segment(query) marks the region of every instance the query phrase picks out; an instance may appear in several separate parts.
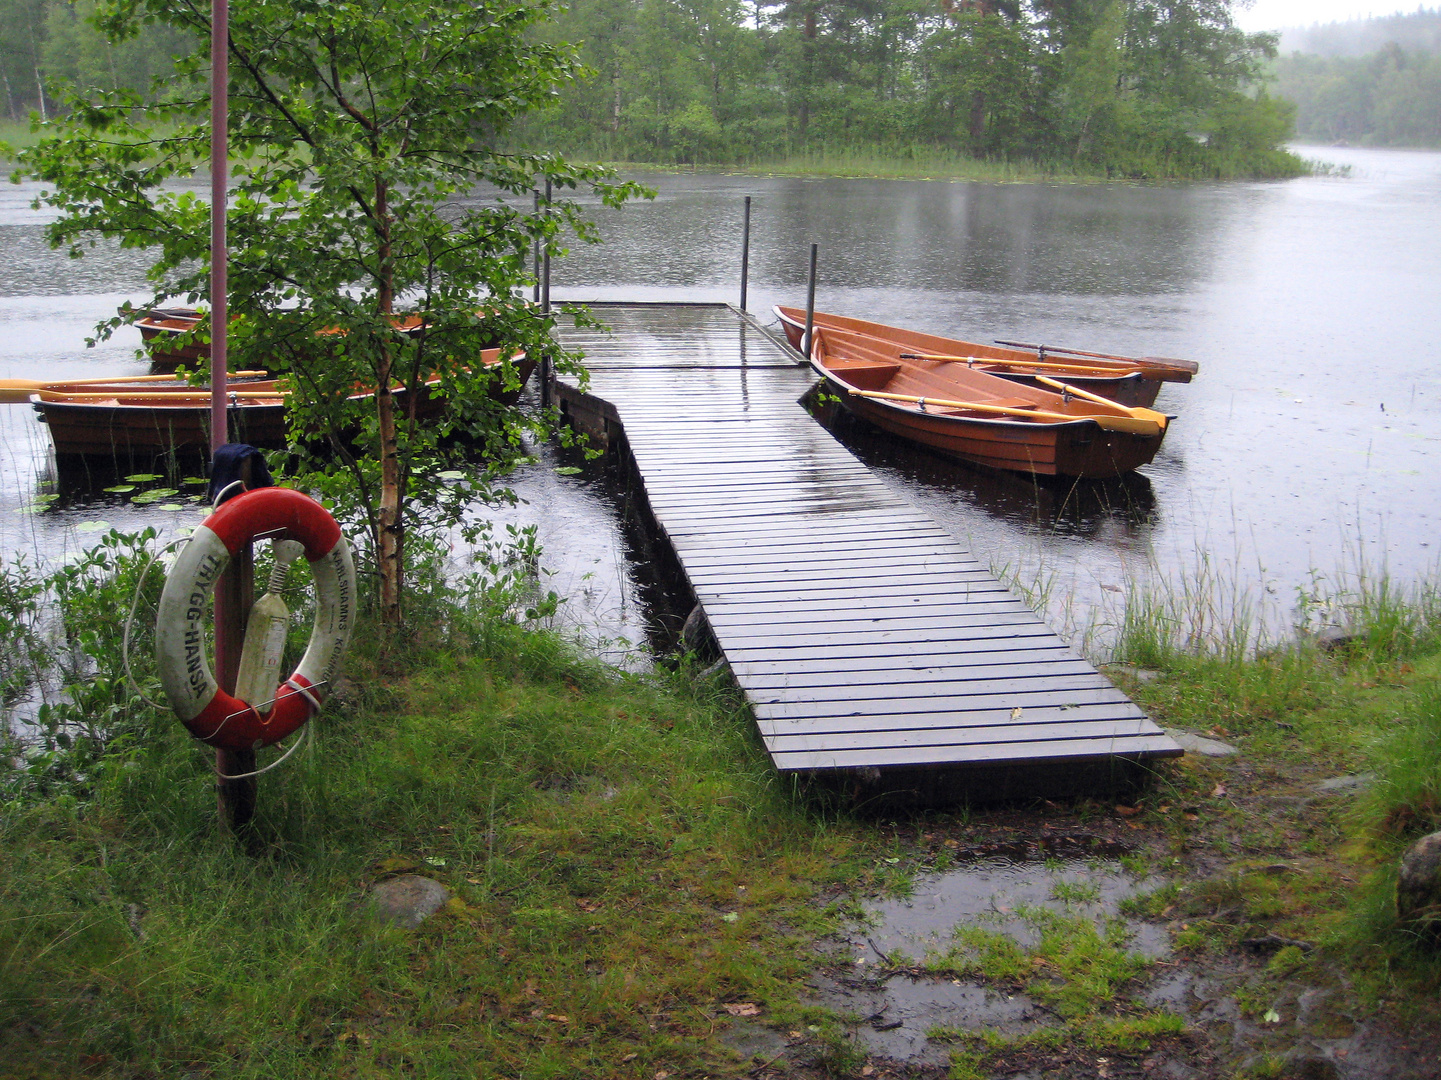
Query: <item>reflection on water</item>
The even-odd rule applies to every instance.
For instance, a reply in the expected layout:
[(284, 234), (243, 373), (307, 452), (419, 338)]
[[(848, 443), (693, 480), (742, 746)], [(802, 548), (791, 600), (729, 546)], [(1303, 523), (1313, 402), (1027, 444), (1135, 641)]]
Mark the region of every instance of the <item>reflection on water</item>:
[[(1441, 303), (1441, 177), (1441, 153), (1328, 150), (1314, 152), (1353, 166), (1353, 177), (1236, 184), (1073, 185), (757, 178), (708, 174), (647, 174), (658, 200), (596, 213), (606, 244), (577, 249), (555, 267), (554, 294), (571, 299), (729, 300), (738, 297), (741, 197), (754, 196), (750, 307), (803, 303), (808, 244), (820, 244), (819, 308), (974, 340), (1009, 338), (1116, 353), (1189, 357), (1202, 365), (1192, 385), (1166, 385), (1156, 406), (1177, 416), (1157, 459), (1136, 476), (1114, 484), (1056, 485), (988, 474), (915, 450), (841, 417), (832, 425), (836, 436), (981, 556), (1026, 582), (1044, 581), (1054, 617), (1110, 617), (1128, 589), (1155, 571), (1175, 579), (1203, 557), (1274, 603), (1273, 622), (1283, 626), (1295, 589), (1359, 561), (1408, 582), (1435, 570), (1441, 487), (1433, 478), (1441, 436), (1441, 354), (1432, 314)], [(144, 298), (143, 254), (103, 244), (76, 261), (44, 245), (44, 214), (28, 208), (36, 187), (0, 187), (0, 377), (62, 378), (142, 372), (133, 331), (87, 351), (83, 339), (121, 303)], [(632, 642), (645, 639), (644, 619), (635, 615), (641, 548), (626, 537), (609, 491), (597, 481), (557, 476), (549, 459), (517, 480), (526, 499), (514, 519), (540, 525), (557, 591), (575, 596), (573, 621)], [(49, 479), (46, 432), (25, 406), (0, 406), (0, 541), (7, 550), (73, 551), (76, 523), (97, 514), (127, 529), (156, 521), (158, 513), (67, 488), (63, 507), (37, 514), (18, 513)]]

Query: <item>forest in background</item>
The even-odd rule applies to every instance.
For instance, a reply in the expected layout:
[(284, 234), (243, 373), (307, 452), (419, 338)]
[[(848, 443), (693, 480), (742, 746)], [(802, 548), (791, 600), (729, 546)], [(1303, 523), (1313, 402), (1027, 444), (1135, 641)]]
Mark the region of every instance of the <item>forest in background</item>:
[[(1274, 35), (1247, 35), (1234, 26), (1226, 0), (573, 0), (546, 30), (556, 40), (574, 42), (594, 74), (562, 93), (553, 108), (530, 119), (520, 133), (533, 144), (606, 160), (679, 164), (754, 165), (848, 151), (889, 158), (942, 156), (1037, 163), (1047, 168), (1120, 176), (1290, 175), (1303, 166), (1281, 147), (1292, 131), (1291, 107), (1265, 93), (1259, 78), (1276, 45)], [(142, 88), (166, 70), (175, 42), (162, 26), (140, 39), (110, 46), (88, 24), (97, 0), (0, 0), (0, 80), (9, 117), (55, 114), (67, 87), (89, 94), (122, 87)]]
[(532, 129), (533, 134), (574, 150), (615, 160), (753, 165), (848, 151), (889, 159), (945, 153), (992, 160), (1025, 160), (1061, 169), (1124, 176), (1286, 175), (1297, 171), (1301, 162), (1279, 148), (1292, 130), (1291, 109), (1259, 88), (1263, 65), (1274, 53), (1274, 35), (1247, 35), (1234, 26), (1227, 0), (692, 0), (573, 0), (551, 29), (558, 39), (577, 42), (595, 77), (569, 91)]
[(1441, 10), (1421, 9), (1409, 14), (1286, 31), (1282, 37), (1284, 54), (1274, 62), (1274, 93), (1297, 104), (1297, 137), (1305, 141), (1399, 147), (1441, 147)]

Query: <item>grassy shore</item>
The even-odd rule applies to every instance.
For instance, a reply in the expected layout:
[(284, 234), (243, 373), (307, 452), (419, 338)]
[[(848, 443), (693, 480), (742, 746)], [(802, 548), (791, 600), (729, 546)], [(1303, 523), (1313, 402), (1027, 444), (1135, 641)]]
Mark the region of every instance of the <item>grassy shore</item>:
[[(819, 970), (851, 977), (834, 944), (871, 897), (902, 895), (919, 877), (1016, 844), (1052, 852), (1054, 837), (1125, 851), (1128, 870), (1166, 882), (1130, 908), (1168, 930), (1174, 953), (1164, 965), (1131, 953), (1124, 935), (1077, 920), (1050, 920), (1030, 946), (962, 926), (950, 951), (914, 964), (890, 957), (880, 974), (970, 982), (1043, 1002), (1055, 1021), (1025, 1036), (966, 1029), (934, 1030), (958, 1078), (1029, 1069), (1060, 1077), (1096, 1077), (1118, 1059), (1165, 1053), (1205, 1077), (1286, 1076), (1282, 1055), (1308, 1025), (1395, 1035), (1441, 1030), (1441, 962), (1396, 924), (1388, 899), (1396, 854), (1412, 838), (1441, 824), (1441, 639), (1434, 590), (1402, 595), (1382, 587), (1349, 614), (1355, 638), (1334, 653), (1305, 644), (1254, 654), (1179, 643), (1168, 620), (1137, 610), (1121, 658), (1148, 665), (1113, 672), (1156, 719), (1238, 745), (1236, 758), (1189, 757), (1159, 769), (1150, 787), (1123, 804), (1091, 798), (876, 812), (794, 784), (771, 770), (740, 698), (686, 664), (640, 677), (604, 669), (546, 630), (418, 610), (403, 648), (371, 626), (361, 634), (346, 686), (293, 763), (261, 779), (259, 821), (242, 842), (217, 827), (208, 761), (169, 716), (144, 711), (79, 769), (58, 768), (67, 746), (17, 758), (0, 791), (0, 1074), (9, 1077), (680, 1077), (933, 1075), (865, 1056), (853, 1037), (863, 1018), (815, 1004), (806, 983)], [(1218, 1030), (1146, 996), (1160, 976), (1190, 971), (1274, 1042), (1245, 1060)], [(454, 899), (414, 933), (377, 925), (362, 902), (375, 882), (411, 871), (441, 880)], [(771, 1033), (781, 1050), (757, 1062), (728, 1044), (746, 1026)], [(1297, 1003), (1326, 989), (1334, 994), (1320, 1022)], [(1325, 794), (1320, 781), (1369, 773), (1374, 779)], [(91, 590), (91, 619), (115, 606)]]

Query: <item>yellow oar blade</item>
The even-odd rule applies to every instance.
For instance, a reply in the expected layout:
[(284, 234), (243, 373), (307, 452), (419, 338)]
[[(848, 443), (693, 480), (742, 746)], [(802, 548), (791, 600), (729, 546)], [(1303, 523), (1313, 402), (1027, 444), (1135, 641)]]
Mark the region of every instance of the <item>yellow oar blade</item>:
[(1148, 408), (1123, 406), (1118, 403), (1089, 391), (1038, 374), (1037, 381), (1064, 394), (1069, 394), (1087, 400), (1125, 410), (1131, 417), (1148, 421), (1157, 425), (1163, 430), (1167, 426), (1169, 419), (1165, 414)]

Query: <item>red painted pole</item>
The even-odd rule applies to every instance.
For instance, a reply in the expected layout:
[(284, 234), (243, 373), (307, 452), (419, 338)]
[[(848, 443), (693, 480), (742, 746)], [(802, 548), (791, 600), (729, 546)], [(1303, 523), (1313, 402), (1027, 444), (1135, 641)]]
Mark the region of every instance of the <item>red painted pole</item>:
[(210, 146), (211, 194), (211, 377), (212, 381), (211, 444), (212, 453), (228, 441), (226, 400), (227, 394), (227, 292), (228, 288), (226, 218), (228, 175), (228, 0), (212, 0), (211, 141)]
[[(228, 281), (226, 220), (228, 171), (228, 0), (212, 0), (211, 144), (210, 149), (211, 189), (211, 378), (212, 382), (211, 443), (212, 454), (228, 441), (227, 388)], [(219, 685), (228, 692), (234, 693), (247, 617), (253, 602), (253, 557), (248, 544), (230, 562), (215, 586), (215, 664)], [(257, 793), (256, 778), (223, 779), (255, 771), (256, 753), (249, 749), (238, 751), (216, 750), (218, 812), (233, 831), (244, 827), (253, 817)]]

